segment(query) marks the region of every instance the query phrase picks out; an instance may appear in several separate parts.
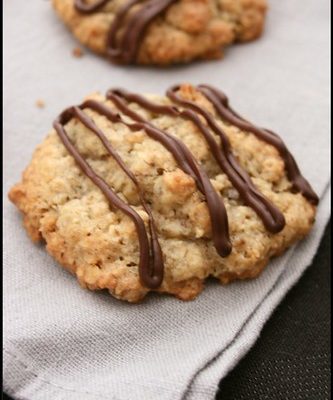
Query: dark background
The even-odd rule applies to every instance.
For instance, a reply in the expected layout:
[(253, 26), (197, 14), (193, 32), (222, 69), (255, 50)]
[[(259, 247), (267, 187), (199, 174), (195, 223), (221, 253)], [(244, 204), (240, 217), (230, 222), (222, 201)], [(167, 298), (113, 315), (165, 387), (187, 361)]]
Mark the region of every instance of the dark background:
[[(331, 312), (330, 298), (331, 294), (330, 277), (330, 223), (329, 223), (314, 261), (297, 284), (289, 293), (266, 324), (259, 339), (251, 350), (237, 366), (219, 385), (216, 400), (329, 400), (331, 396), (330, 374), (331, 370), (331, 338), (330, 320)], [(4, 400), (11, 400), (8, 396), (4, 395)]]

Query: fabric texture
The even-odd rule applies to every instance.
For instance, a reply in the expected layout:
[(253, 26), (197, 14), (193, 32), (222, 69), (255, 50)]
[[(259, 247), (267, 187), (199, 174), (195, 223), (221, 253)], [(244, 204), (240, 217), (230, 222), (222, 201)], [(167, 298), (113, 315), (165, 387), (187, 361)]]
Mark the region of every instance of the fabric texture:
[[(272, 317), (268, 320), (254, 346), (235, 368), (221, 382), (215, 400), (263, 400), (272, 399), (295, 400), (329, 400), (331, 393), (330, 371), (331, 359), (331, 305), (330, 301), (331, 291), (331, 265), (330, 261), (331, 223), (326, 228), (320, 246), (312, 263), (303, 276), (276, 309)], [(8, 396), (3, 394), (3, 400), (13, 400)]]
[(258, 340), (250, 351), (220, 384), (220, 388), (215, 400), (263, 400), (272, 399), (295, 400), (327, 400), (331, 399), (331, 296), (331, 264), (330, 260), (331, 224), (326, 227), (320, 246), (311, 266), (274, 312), (262, 331)]
[[(165, 69), (116, 67), (86, 51), (83, 58), (78, 59), (71, 56), (75, 41), (52, 12), (49, 2), (24, 2), (13, 0), (5, 3), (5, 66), (4, 138), (5, 150), (5, 194), (27, 164), (34, 148), (47, 133), (55, 116), (68, 105), (79, 103), (85, 95), (95, 90), (105, 91), (114, 85), (141, 92), (163, 93), (170, 84), (186, 81), (213, 84), (228, 94), (234, 107), (250, 119), (279, 133), (294, 154), (302, 171), (321, 197), (316, 223), (309, 237), (272, 262), (258, 279), (224, 286), (211, 281), (204, 292), (194, 301), (185, 303), (166, 296), (151, 295), (143, 304), (133, 305), (120, 302), (103, 293), (91, 293), (80, 288), (74, 278), (48, 256), (43, 245), (33, 245), (23, 229), (20, 215), (5, 197), (4, 206), (4, 389), (15, 399), (34, 400), (57, 399), (102, 399), (131, 400), (135, 399), (190, 400), (214, 398), (219, 380), (231, 370), (255, 342), (263, 325), (285, 294), (299, 278), (314, 256), (330, 214), (329, 127), (329, 0), (309, 0), (305, 4), (289, 0), (271, 1), (265, 34), (258, 42), (232, 47), (224, 60)], [(35, 106), (36, 99), (45, 100), (45, 109), (40, 109)]]

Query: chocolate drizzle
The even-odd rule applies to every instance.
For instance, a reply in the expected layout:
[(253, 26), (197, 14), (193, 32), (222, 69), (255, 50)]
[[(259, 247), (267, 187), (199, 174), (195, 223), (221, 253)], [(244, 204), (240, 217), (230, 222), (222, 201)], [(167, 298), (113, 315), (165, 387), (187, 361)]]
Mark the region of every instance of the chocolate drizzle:
[[(128, 0), (117, 12), (110, 28), (107, 38), (107, 54), (112, 61), (123, 63), (135, 63), (142, 38), (147, 27), (152, 20), (162, 13), (173, 3), (178, 0)], [(86, 14), (94, 13), (104, 6), (109, 0), (101, 0), (89, 5), (82, 0), (75, 0), (75, 7), (77, 11)], [(124, 27), (121, 37), (119, 37), (119, 31)], [(132, 12), (132, 9), (138, 5), (138, 9)]]
[[(228, 231), (227, 215), (221, 198), (213, 188), (208, 177), (198, 164), (192, 154), (181, 141), (158, 129), (123, 104), (119, 105), (122, 100), (118, 99), (118, 106), (125, 114), (130, 116), (136, 122), (130, 123), (123, 120), (120, 115), (114, 113), (111, 109), (100, 103), (93, 100), (86, 101), (79, 107), (73, 107), (63, 112), (54, 125), (55, 128), (66, 147), (75, 159), (82, 170), (103, 192), (112, 204), (123, 211), (132, 219), (136, 226), (140, 245), (140, 259), (139, 268), (141, 281), (148, 287), (155, 288), (159, 286), (163, 278), (163, 261), (152, 214), (145, 200), (137, 180), (108, 142), (105, 136), (97, 127), (80, 109), (90, 108), (114, 122), (121, 122), (134, 131), (143, 129), (152, 138), (158, 141), (172, 153), (180, 168), (193, 177), (197, 184), (200, 191), (205, 195), (212, 223), (212, 231), (214, 244), (218, 253), (222, 256), (230, 255), (231, 247)], [(76, 117), (89, 129), (97, 135), (110, 154), (139, 189), (140, 200), (149, 217), (149, 222), (151, 241), (151, 245), (149, 250), (147, 233), (144, 228), (144, 222), (134, 210), (118, 197), (102, 178), (95, 174), (70, 141), (63, 126), (68, 122), (71, 117)], [(109, 91), (107, 97), (116, 101)]]
[(86, 14), (94, 13), (100, 9), (110, 1), (111, 0), (98, 0), (94, 3), (88, 4), (83, 0), (75, 0), (74, 3), (75, 8), (80, 12)]
[[(101, 190), (112, 205), (130, 217), (134, 223), (137, 231), (140, 251), (139, 274), (142, 284), (151, 289), (159, 288), (163, 280), (164, 267), (162, 250), (158, 238), (158, 233), (152, 212), (136, 177), (113, 147), (104, 134), (83, 110), (90, 109), (105, 117), (113, 123), (122, 123), (132, 131), (144, 130), (148, 136), (157, 141), (171, 153), (180, 168), (194, 179), (198, 188), (205, 198), (210, 215), (213, 242), (217, 252), (223, 257), (228, 256), (231, 251), (227, 214), (222, 198), (213, 187), (208, 176), (187, 147), (180, 139), (159, 128), (129, 107), (129, 103), (137, 103), (143, 108), (155, 113), (188, 119), (195, 124), (206, 140), (216, 161), (238, 191), (244, 202), (255, 210), (267, 229), (274, 234), (281, 231), (285, 224), (284, 216), (271, 202), (258, 191), (247, 172), (243, 170), (234, 156), (227, 136), (207, 111), (193, 102), (184, 99), (178, 94), (179, 86), (174, 86), (167, 91), (168, 98), (181, 106), (156, 104), (141, 96), (118, 89), (109, 90), (106, 96), (121, 112), (134, 122), (130, 122), (104, 104), (94, 100), (87, 100), (79, 106), (66, 109), (54, 123), (54, 127), (63, 143), (80, 168)], [(72, 118), (76, 118), (98, 138), (109, 153), (137, 188), (141, 204), (149, 218), (147, 231), (144, 221), (136, 211), (116, 194), (103, 178), (96, 174), (71, 141), (64, 127)], [(317, 198), (307, 181), (301, 175), (294, 160), (279, 137), (271, 132), (255, 127), (231, 110), (224, 95), (211, 87), (202, 85), (197, 88), (212, 102), (221, 117), (228, 122), (253, 133), (278, 148), (285, 161), (288, 176), (297, 190), (314, 203)], [(221, 139), (221, 146), (217, 142), (211, 132), (211, 130)], [(204, 118), (205, 124), (199, 116)], [(288, 168), (287, 162), (291, 163)]]
[(213, 104), (221, 117), (221, 118), (243, 130), (251, 132), (262, 140), (274, 146), (279, 152), (285, 163), (288, 177), (293, 184), (293, 187), (296, 192), (301, 192), (305, 198), (314, 205), (318, 204), (318, 197), (311, 187), (307, 180), (302, 176), (295, 160), (280, 137), (272, 131), (255, 126), (243, 118), (232, 109), (229, 105), (228, 99), (226, 95), (220, 91), (207, 85), (199, 85), (198, 90), (202, 92)]
[[(283, 229), (285, 222), (283, 215), (274, 205), (259, 192), (253, 184), (249, 176), (240, 166), (231, 151), (229, 140), (221, 128), (216, 123), (212, 116), (202, 108), (191, 102), (183, 100), (176, 94), (177, 87), (167, 90), (167, 95), (175, 102), (180, 104), (186, 108), (182, 111), (175, 106), (157, 105), (138, 95), (128, 93), (123, 90), (117, 90), (109, 91), (107, 97), (112, 93), (117, 96), (139, 104), (144, 108), (157, 113), (186, 118), (192, 121), (204, 136), (210, 148), (215, 159), (223, 171), (228, 177), (246, 203), (253, 208), (262, 219), (267, 229), (273, 233), (277, 233)], [(221, 138), (222, 146), (220, 147), (207, 127), (201, 121), (193, 110), (204, 116), (210, 128)], [(111, 99), (117, 102), (117, 106), (122, 106), (114, 95)], [(124, 112), (124, 108), (118, 107)]]
[[(142, 191), (135, 176), (126, 166), (123, 161), (107, 139), (104, 134), (82, 110), (87, 107), (99, 111), (100, 107), (103, 112), (105, 106), (92, 100), (88, 100), (79, 107), (71, 107), (63, 112), (54, 123), (54, 127), (67, 149), (74, 158), (80, 168), (102, 191), (112, 205), (121, 210), (133, 220), (137, 230), (140, 249), (139, 272), (142, 283), (148, 287), (153, 288), (159, 287), (163, 279), (163, 255), (158, 241), (156, 229), (152, 214), (150, 209), (144, 198)], [(94, 133), (100, 140), (109, 153), (137, 187), (141, 203), (149, 217), (150, 245), (145, 227), (144, 222), (137, 212), (119, 197), (103, 179), (98, 175), (94, 171), (77, 150), (69, 138), (63, 126), (73, 117), (76, 117), (84, 125)], [(108, 119), (114, 122), (121, 122), (120, 117), (107, 108), (106, 110)]]
[[(228, 221), (226, 211), (221, 197), (217, 194), (204, 170), (199, 166), (194, 157), (185, 144), (178, 139), (155, 127), (148, 121), (144, 120), (141, 116), (133, 111), (124, 103), (119, 95), (122, 91), (118, 90), (108, 90), (106, 97), (114, 102), (121, 111), (139, 123), (141, 123), (143, 128), (149, 136), (158, 141), (163, 145), (171, 152), (182, 170), (192, 176), (196, 183), (199, 190), (205, 195), (209, 212), (211, 221), (213, 241), (217, 252), (222, 256), (226, 256), (230, 254), (231, 250), (231, 245), (228, 230)], [(144, 98), (135, 94), (136, 100), (139, 104)]]

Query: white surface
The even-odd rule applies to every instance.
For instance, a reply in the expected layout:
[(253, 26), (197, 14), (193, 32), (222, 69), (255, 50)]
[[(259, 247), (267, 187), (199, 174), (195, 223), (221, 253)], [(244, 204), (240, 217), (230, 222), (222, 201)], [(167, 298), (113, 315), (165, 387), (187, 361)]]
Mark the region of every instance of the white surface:
[[(77, 44), (51, 11), (50, 1), (27, 1), (11, 0), (5, 2), (5, 66), (4, 138), (5, 148), (5, 191), (18, 180), (35, 147), (44, 137), (56, 115), (66, 106), (77, 103), (88, 93), (98, 90), (104, 92), (111, 86), (122, 86), (134, 91), (163, 93), (168, 86), (178, 82), (209, 83), (219, 87), (228, 94), (234, 107), (255, 122), (279, 132), (294, 154), (302, 170), (319, 194), (323, 196), (314, 230), (308, 238), (281, 258), (274, 260), (258, 279), (222, 287), (211, 283), (196, 301), (185, 303), (165, 296), (151, 296), (141, 305), (127, 305), (104, 294), (97, 294), (80, 289), (75, 279), (57, 265), (46, 253), (42, 246), (33, 245), (22, 228), (21, 219), (14, 207), (4, 199), (4, 385), (7, 392), (17, 399), (31, 400), (90, 399), (144, 400), (213, 399), (219, 379), (227, 373), (248, 350), (258, 336), (264, 323), (286, 292), (297, 280), (313, 257), (329, 215), (329, 147), (329, 0), (272, 0), (265, 35), (257, 42), (231, 47), (224, 60), (168, 69), (161, 69), (113, 66), (87, 51), (82, 59), (71, 57), (71, 50)], [(43, 99), (47, 105), (44, 109), (35, 108), (36, 99)]]

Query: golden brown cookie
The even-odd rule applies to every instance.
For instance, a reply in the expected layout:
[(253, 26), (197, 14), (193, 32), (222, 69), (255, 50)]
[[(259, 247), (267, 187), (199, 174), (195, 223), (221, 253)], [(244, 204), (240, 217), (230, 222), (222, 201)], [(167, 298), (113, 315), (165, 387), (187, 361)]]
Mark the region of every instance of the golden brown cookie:
[(9, 197), (23, 213), (25, 226), (33, 241), (44, 240), (48, 251), (62, 265), (76, 275), (81, 285), (92, 290), (107, 289), (115, 297), (132, 302), (140, 301), (150, 290), (170, 293), (184, 300), (192, 299), (202, 290), (205, 279), (211, 275), (225, 284), (235, 279), (253, 278), (259, 274), (272, 256), (278, 255), (308, 233), (314, 221), (318, 198), (299, 171), (294, 159), (280, 138), (271, 131), (254, 126), (233, 111), (223, 93), (209, 86), (184, 84), (168, 89), (166, 96), (142, 96), (121, 90), (109, 90), (105, 97), (99, 94), (91, 95), (79, 106), (66, 109), (55, 121), (54, 128), (36, 151), (20, 182), (11, 189)]
[(266, 10), (266, 0), (98, 0), (53, 0), (53, 6), (58, 14), (79, 41), (96, 52), (106, 56), (114, 62), (127, 64), (132, 63), (165, 65), (173, 63), (182, 63), (197, 59), (209, 59), (221, 57), (223, 48), (233, 42), (248, 41), (259, 37), (263, 29)]

